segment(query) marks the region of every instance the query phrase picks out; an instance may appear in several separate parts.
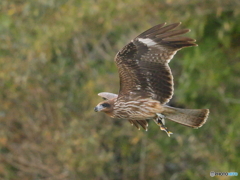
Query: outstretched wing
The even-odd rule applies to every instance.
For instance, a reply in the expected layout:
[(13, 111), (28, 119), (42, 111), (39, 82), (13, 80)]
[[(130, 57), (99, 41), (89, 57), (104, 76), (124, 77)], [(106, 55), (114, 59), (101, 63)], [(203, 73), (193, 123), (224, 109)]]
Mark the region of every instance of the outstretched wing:
[(187, 37), (178, 36), (186, 33), (191, 30), (185, 29), (177, 30), (173, 30), (182, 23), (176, 23), (165, 26), (165, 23), (155, 26), (144, 32), (135, 38), (120, 51), (116, 54), (115, 61), (118, 67), (120, 79), (120, 89), (118, 99), (125, 100), (129, 100), (141, 97), (151, 98), (159, 101), (163, 104), (168, 102), (171, 98), (173, 94), (173, 79), (171, 71), (168, 64), (173, 57), (177, 51), (184, 47), (196, 46), (195, 40)]

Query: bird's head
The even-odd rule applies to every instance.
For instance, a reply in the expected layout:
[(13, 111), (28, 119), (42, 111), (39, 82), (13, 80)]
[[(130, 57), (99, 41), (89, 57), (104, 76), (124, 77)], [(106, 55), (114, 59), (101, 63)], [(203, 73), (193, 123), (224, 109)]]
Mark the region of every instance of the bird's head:
[(101, 112), (99, 111), (104, 112), (107, 114), (111, 116), (113, 109), (113, 102), (111, 100), (108, 100), (104, 101), (98, 104), (94, 109), (95, 112)]

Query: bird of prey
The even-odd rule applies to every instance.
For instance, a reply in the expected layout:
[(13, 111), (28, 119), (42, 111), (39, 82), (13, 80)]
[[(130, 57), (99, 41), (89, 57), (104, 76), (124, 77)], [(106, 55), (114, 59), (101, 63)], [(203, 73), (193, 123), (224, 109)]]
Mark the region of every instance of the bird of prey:
[(116, 118), (128, 120), (131, 124), (136, 126), (139, 130), (139, 124), (147, 131), (148, 121), (146, 120), (153, 120), (160, 128), (162, 130), (166, 132), (169, 137), (171, 133), (165, 125), (165, 119), (170, 120), (189, 127), (198, 128), (202, 126), (206, 121), (208, 117), (209, 111), (208, 109), (184, 109), (172, 107), (166, 105), (172, 97), (173, 93), (173, 77), (170, 68), (168, 64), (177, 51), (185, 47), (196, 46), (195, 40), (187, 37), (179, 36), (190, 31), (189, 29), (174, 30), (182, 23), (174, 23), (166, 26), (166, 22), (155, 26), (142, 33), (135, 38), (116, 54), (115, 58), (115, 62), (118, 68), (120, 80), (120, 87), (119, 94), (104, 92), (97, 94), (105, 100), (97, 105), (94, 110), (97, 112), (101, 111), (113, 118)]

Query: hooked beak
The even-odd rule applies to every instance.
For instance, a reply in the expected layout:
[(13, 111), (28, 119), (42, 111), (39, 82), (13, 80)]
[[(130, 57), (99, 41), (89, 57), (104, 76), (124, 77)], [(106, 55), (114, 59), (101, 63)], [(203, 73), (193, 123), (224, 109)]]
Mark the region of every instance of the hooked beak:
[(98, 108), (97, 105), (94, 109), (95, 112), (98, 112)]
[(94, 110), (96, 112), (98, 112), (102, 110), (104, 108), (100, 105), (99, 105), (95, 107)]

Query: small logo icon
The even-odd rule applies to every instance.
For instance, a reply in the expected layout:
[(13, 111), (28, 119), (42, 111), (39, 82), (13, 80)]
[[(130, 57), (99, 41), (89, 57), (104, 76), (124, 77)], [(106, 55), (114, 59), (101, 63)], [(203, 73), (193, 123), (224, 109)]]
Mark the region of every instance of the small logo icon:
[(215, 172), (213, 171), (211, 171), (210, 174), (211, 177), (214, 177), (215, 176)]

